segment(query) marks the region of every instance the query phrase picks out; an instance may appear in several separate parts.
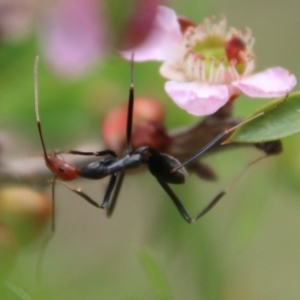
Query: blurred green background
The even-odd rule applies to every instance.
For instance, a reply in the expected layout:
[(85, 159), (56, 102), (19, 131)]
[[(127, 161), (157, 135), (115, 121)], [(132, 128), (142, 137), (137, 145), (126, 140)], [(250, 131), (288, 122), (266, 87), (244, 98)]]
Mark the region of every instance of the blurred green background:
[[(179, 215), (166, 195), (149, 173), (126, 177), (116, 210), (112, 218), (108, 220), (104, 214), (61, 186), (57, 186), (57, 200), (56, 233), (46, 249), (42, 264), (42, 283), (38, 284), (35, 277), (38, 257), (43, 240), (50, 234), (50, 227), (40, 240), (23, 250), (8, 281), (27, 292), (33, 299), (232, 299), (299, 299), (300, 291), (299, 279), (300, 273), (300, 207), (299, 203), (300, 181), (299, 136), (295, 135), (283, 140), (284, 152), (279, 156), (268, 159), (253, 167), (218, 205), (204, 218), (192, 226), (186, 224)], [(62, 80), (49, 71), (42, 60), (39, 69), (39, 89), (41, 118), (48, 149), (69, 149), (84, 142), (101, 140), (101, 120), (108, 110), (127, 99), (129, 79), (129, 63), (112, 56), (100, 63), (96, 71), (76, 81)], [(220, 1), (174, 0), (167, 3), (181, 15), (185, 15), (197, 22), (208, 16), (225, 14), (230, 25), (240, 28), (247, 26), (251, 28), (256, 39), (255, 48), (259, 71), (272, 66), (282, 66), (300, 77), (299, 0), (264, 1), (252, 0), (227, 0)], [(29, 158), (29, 154), (42, 153), (36, 127), (33, 100), (33, 61), (37, 52), (36, 39), (32, 38), (20, 44), (2, 44), (0, 48), (0, 94), (1, 100), (0, 119), (1, 131), (10, 146), (10, 156)], [(192, 175), (184, 186), (174, 188), (192, 216), (197, 212), (251, 160), (260, 154), (253, 149), (241, 149), (212, 156), (205, 159), (218, 173), (220, 180), (216, 183), (207, 183)], [(166, 126), (170, 128), (195, 123), (198, 118), (189, 116), (174, 105), (163, 92), (163, 81), (157, 70), (160, 64), (151, 62), (135, 65), (135, 81), (136, 95), (149, 95), (160, 98), (166, 106), (167, 114)], [(101, 201), (107, 182), (82, 180), (71, 183), (75, 187), (80, 186), (97, 200)], [(236, 103), (236, 116), (246, 116), (262, 104), (261, 100), (241, 98)], [(51, 194), (50, 187), (45, 191)]]

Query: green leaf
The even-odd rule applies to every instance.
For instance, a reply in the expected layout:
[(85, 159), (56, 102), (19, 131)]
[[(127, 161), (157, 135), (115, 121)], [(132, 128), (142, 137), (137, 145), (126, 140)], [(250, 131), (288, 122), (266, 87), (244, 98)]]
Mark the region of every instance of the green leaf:
[(164, 272), (159, 264), (148, 252), (149, 251), (143, 250), (142, 249), (138, 251), (138, 255), (140, 260), (152, 284), (153, 290), (155, 293), (155, 299), (162, 300), (168, 300), (173, 299), (168, 282), (166, 274)]
[(252, 117), (264, 111), (265, 114), (247, 123), (236, 130), (227, 141), (229, 143), (233, 142), (244, 143), (255, 143), (271, 141), (283, 138), (300, 132), (300, 92), (296, 92), (289, 95), (287, 99), (283, 98), (280, 98), (270, 102), (262, 107), (249, 117)]

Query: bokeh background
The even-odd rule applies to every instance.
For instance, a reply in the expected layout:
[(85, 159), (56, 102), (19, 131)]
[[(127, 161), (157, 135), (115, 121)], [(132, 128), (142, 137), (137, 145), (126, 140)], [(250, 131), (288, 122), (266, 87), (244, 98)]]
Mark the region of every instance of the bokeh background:
[[(22, 249), (7, 282), (23, 290), (34, 299), (226, 299), (290, 299), (299, 299), (300, 291), (300, 207), (299, 203), (300, 183), (299, 134), (283, 140), (284, 151), (280, 156), (267, 159), (253, 167), (209, 214), (191, 227), (184, 222), (165, 194), (148, 172), (126, 177), (116, 210), (112, 218), (107, 219), (102, 211), (96, 209), (62, 186), (57, 186), (56, 232), (46, 249), (42, 261), (40, 282), (36, 281), (37, 263), (44, 239), (51, 234), (50, 225), (40, 239)], [(112, 54), (99, 63), (95, 69), (82, 78), (75, 80), (62, 79), (51, 71), (41, 58), (39, 78), (40, 109), (45, 138), (49, 149), (69, 149), (85, 143), (101, 141), (101, 121), (109, 109), (127, 100), (129, 80), (129, 63)], [(187, 16), (197, 22), (211, 15), (227, 15), (229, 25), (239, 28), (250, 27), (256, 39), (255, 50), (260, 71), (271, 66), (282, 66), (300, 77), (299, 0), (262, 1), (254, 0), (225, 0), (221, 1), (169, 0), (167, 4), (176, 10), (178, 14)], [(33, 32), (29, 38), (18, 43), (1, 43), (0, 48), (0, 89), (1, 105), (0, 114), (1, 136), (5, 140), (3, 155), (31, 160), (30, 154), (41, 154), (41, 147), (36, 127), (33, 100), (33, 60), (38, 51), (36, 37)], [(174, 188), (193, 216), (250, 161), (260, 154), (255, 149), (240, 149), (207, 157), (205, 161), (215, 169), (221, 179), (216, 183), (204, 182), (192, 174), (185, 185)], [(197, 122), (197, 118), (186, 114), (174, 105), (163, 92), (163, 80), (158, 73), (159, 62), (135, 64), (135, 86), (137, 95), (149, 95), (159, 98), (166, 107), (166, 127), (173, 128)], [(101, 202), (107, 180), (95, 181), (80, 180), (72, 183), (76, 187), (80, 187)], [(235, 116), (247, 116), (265, 100), (241, 98), (236, 103)], [(43, 191), (51, 195), (50, 186)]]

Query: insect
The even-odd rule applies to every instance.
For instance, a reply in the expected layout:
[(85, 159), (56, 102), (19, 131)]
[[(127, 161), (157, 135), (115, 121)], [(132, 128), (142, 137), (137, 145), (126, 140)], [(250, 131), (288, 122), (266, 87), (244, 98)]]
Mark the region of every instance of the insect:
[[(215, 137), (227, 129), (236, 126), (243, 120), (232, 116), (232, 101), (229, 102), (215, 113), (207, 116), (195, 124), (175, 129), (168, 131), (163, 124), (164, 116), (163, 107), (159, 102), (152, 98), (146, 97), (135, 97), (134, 110), (134, 123), (131, 142), (134, 149), (147, 145), (152, 147), (181, 161), (187, 161)], [(102, 124), (102, 138), (107, 148), (112, 149), (121, 155), (126, 143), (126, 138), (122, 131), (126, 125), (127, 107), (125, 103), (114, 108), (106, 114)], [(280, 140), (274, 140), (270, 142), (237, 144), (233, 143), (228, 144), (224, 144), (222, 139), (205, 152), (205, 156), (221, 151), (243, 147), (254, 147), (270, 155), (280, 153), (282, 147)], [(217, 175), (211, 167), (205, 164), (199, 159), (194, 159), (187, 164), (186, 168), (189, 173), (193, 173), (202, 179), (211, 181), (217, 179)], [(224, 141), (228, 138), (225, 136)]]
[[(38, 56), (35, 61), (34, 71), (35, 85), (35, 106), (37, 126), (43, 150), (46, 165), (54, 175), (52, 189), (53, 195), (56, 178), (61, 180), (67, 188), (80, 196), (95, 207), (106, 210), (107, 216), (111, 216), (114, 210), (123, 181), (126, 170), (139, 168), (143, 165), (147, 165), (150, 172), (168, 195), (176, 207), (180, 214), (187, 223), (193, 223), (199, 219), (204, 215), (225, 195), (227, 191), (236, 180), (212, 199), (205, 208), (200, 211), (194, 218), (191, 218), (180, 200), (172, 190), (168, 184), (184, 184), (187, 174), (185, 166), (190, 164), (207, 151), (218, 144), (230, 133), (240, 126), (264, 114), (263, 112), (254, 117), (222, 131), (199, 151), (190, 158), (181, 164), (177, 159), (170, 155), (162, 153), (153, 147), (149, 146), (142, 146), (136, 149), (132, 148), (132, 130), (134, 99), (134, 88), (133, 57), (131, 61), (131, 79), (128, 102), (126, 132), (126, 144), (122, 155), (118, 156), (114, 150), (106, 150), (95, 152), (85, 152), (73, 150), (64, 153), (87, 156), (106, 156), (102, 159), (88, 164), (79, 170), (72, 164), (67, 162), (58, 156), (56, 152), (47, 153), (45, 143), (43, 138), (38, 105), (38, 91), (37, 76)], [(110, 176), (109, 183), (104, 195), (103, 202), (99, 204), (82, 191), (69, 186), (65, 181), (71, 181), (78, 177), (96, 180), (100, 179)], [(238, 178), (254, 163), (258, 161), (267, 155), (279, 153), (281, 149), (280, 145), (280, 141), (275, 141), (256, 145), (266, 153), (266, 155), (257, 159), (248, 165)]]

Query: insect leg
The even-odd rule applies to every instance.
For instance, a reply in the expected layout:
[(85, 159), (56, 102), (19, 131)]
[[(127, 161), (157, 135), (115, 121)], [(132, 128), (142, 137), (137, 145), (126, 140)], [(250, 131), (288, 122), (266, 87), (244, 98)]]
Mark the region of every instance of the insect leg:
[(270, 155), (265, 155), (258, 158), (251, 162), (233, 179), (229, 185), (220, 192), (209, 202), (207, 206), (198, 213), (195, 218), (192, 219), (187, 212), (185, 208), (174, 192), (172, 190), (167, 183), (156, 178), (158, 182), (169, 196), (177, 208), (182, 217), (190, 224), (194, 223), (196, 221), (202, 217), (212, 209), (227, 193), (234, 185), (246, 172), (251, 166), (263, 159), (269, 156)]
[[(94, 206), (98, 208), (103, 209), (108, 205), (111, 195), (115, 187), (115, 191), (114, 196), (116, 195), (117, 197), (116, 192), (117, 188), (120, 189), (120, 187), (116, 186), (117, 178), (117, 173), (113, 173), (110, 178), (110, 180), (107, 188), (105, 194), (104, 198), (101, 205), (100, 205), (94, 200), (80, 189), (78, 188), (74, 188), (67, 184), (66, 182), (62, 181), (58, 181), (68, 188), (68, 189), (81, 197), (89, 203)], [(109, 208), (112, 209), (114, 208)]]
[(115, 187), (116, 187), (117, 177), (117, 173), (113, 173), (110, 178), (110, 180), (107, 188), (105, 193), (103, 201), (101, 205), (101, 208), (105, 208), (108, 204), (112, 193), (113, 192)]
[(193, 221), (189, 215), (181, 202), (173, 191), (169, 186), (168, 184), (163, 181), (162, 181), (157, 178), (156, 178), (158, 182), (169, 196), (177, 208), (181, 215), (188, 223), (192, 223)]
[(114, 210), (116, 203), (117, 202), (119, 193), (124, 179), (125, 173), (125, 171), (122, 171), (118, 176), (117, 178), (117, 182), (115, 186), (112, 198), (110, 203), (109, 204), (106, 208), (106, 213), (107, 217), (110, 217), (112, 214)]
[(265, 114), (265, 112), (261, 112), (255, 116), (248, 119), (242, 122), (235, 126), (225, 130), (218, 135), (201, 149), (193, 156), (180, 165), (173, 169), (172, 172), (176, 172), (179, 169), (185, 166), (203, 154), (213, 146), (221, 140), (227, 135), (238, 128), (247, 123)]
[(265, 158), (266, 158), (270, 155), (265, 155), (256, 159), (251, 162), (234, 178), (226, 188), (225, 188), (214, 197), (204, 209), (200, 211), (197, 215), (192, 221), (192, 223), (196, 221), (202, 217), (214, 207), (228, 192), (236, 183), (246, 172), (251, 166)]
[(92, 152), (86, 152), (74, 150), (69, 150), (71, 151), (63, 152), (59, 152), (60, 154), (63, 153), (78, 155), (91, 156), (101, 156), (110, 155), (114, 157), (117, 157), (117, 154), (112, 150), (107, 150)]
[(75, 193), (81, 197), (89, 203), (94, 206), (98, 208), (103, 208), (102, 205), (100, 205), (89, 196), (80, 189), (78, 188), (74, 188), (69, 185), (66, 182), (58, 180), (57, 181), (65, 186), (71, 191)]
[(52, 222), (51, 226), (51, 230), (54, 234), (55, 228), (55, 190), (56, 176), (54, 176), (52, 183), (52, 209), (51, 224)]
[[(124, 151), (124, 155), (131, 154), (132, 152), (131, 140), (132, 132), (133, 117), (134, 101), (134, 55), (132, 52), (131, 61), (131, 69), (130, 82), (128, 102), (127, 116), (126, 133), (126, 146)], [(125, 171), (123, 171), (117, 176), (116, 174), (116, 184), (110, 188), (112, 190), (107, 189), (104, 200), (105, 199), (108, 201), (113, 190), (112, 198), (106, 208), (106, 213), (107, 217), (111, 216), (115, 208), (116, 203), (118, 199), (118, 197), (125, 175)]]

